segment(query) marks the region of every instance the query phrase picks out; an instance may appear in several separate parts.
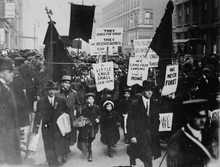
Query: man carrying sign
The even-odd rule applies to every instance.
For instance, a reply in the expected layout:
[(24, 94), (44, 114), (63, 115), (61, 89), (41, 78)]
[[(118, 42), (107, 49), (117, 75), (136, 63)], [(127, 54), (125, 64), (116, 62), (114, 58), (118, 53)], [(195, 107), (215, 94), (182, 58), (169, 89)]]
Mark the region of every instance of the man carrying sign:
[(138, 158), (143, 162), (145, 167), (152, 167), (152, 158), (153, 156), (155, 160), (156, 159), (161, 156), (159, 137), (159, 108), (158, 103), (151, 98), (153, 94), (153, 90), (155, 86), (154, 81), (144, 80), (142, 85), (142, 96), (138, 99), (133, 101), (130, 107), (130, 110), (128, 114), (127, 123), (127, 131), (128, 139), (130, 144), (127, 149), (127, 154), (129, 155), (130, 159), (130, 166), (135, 165), (135, 159)]

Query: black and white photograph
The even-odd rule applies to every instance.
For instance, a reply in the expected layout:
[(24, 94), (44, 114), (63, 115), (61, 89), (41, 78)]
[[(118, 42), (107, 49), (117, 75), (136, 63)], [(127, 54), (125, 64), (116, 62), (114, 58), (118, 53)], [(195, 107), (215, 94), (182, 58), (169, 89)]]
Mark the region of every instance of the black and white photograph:
[(0, 0), (0, 167), (220, 167), (219, 153), (220, 91), (220, 0)]

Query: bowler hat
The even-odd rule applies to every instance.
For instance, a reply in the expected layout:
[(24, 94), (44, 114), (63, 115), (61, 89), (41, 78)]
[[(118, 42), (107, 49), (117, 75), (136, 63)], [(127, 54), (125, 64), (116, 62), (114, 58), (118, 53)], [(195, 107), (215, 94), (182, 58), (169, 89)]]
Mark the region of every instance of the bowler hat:
[(61, 80), (62, 81), (72, 81), (71, 76), (67, 75), (64, 75)]
[(88, 93), (85, 95), (86, 99), (91, 96), (94, 98), (95, 98), (95, 94), (93, 93)]
[(10, 58), (0, 57), (0, 70), (13, 70), (13, 64), (11, 59)]
[(51, 80), (50, 79), (47, 83), (47, 85), (45, 87), (46, 90), (51, 89), (57, 89), (57, 85)]
[(189, 100), (185, 101), (182, 103), (185, 110), (188, 115), (193, 116), (199, 116), (198, 112), (199, 114), (199, 112), (204, 110), (207, 111), (208, 107), (208, 100), (206, 99), (191, 99), (193, 100)]
[(16, 66), (20, 66), (24, 63), (25, 59), (23, 57), (19, 56), (20, 57), (16, 57), (14, 60), (15, 67)]
[(153, 90), (155, 87), (155, 82), (152, 80), (144, 80), (142, 84), (142, 89), (144, 90), (148, 89), (146, 90)]

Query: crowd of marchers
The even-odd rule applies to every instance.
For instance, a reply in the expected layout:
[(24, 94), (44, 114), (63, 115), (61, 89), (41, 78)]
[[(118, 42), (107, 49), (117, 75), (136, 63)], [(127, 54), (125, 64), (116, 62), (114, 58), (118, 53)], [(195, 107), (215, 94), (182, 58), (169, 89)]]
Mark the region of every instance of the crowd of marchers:
[[(114, 160), (112, 150), (117, 147), (117, 143), (122, 137), (126, 144), (129, 160), (128, 165), (132, 166), (136, 166), (136, 159), (140, 159), (143, 163), (145, 167), (151, 167), (153, 160), (161, 156), (161, 143), (167, 143), (167, 151), (166, 158), (168, 167), (189, 166), (204, 166), (214, 160), (219, 158), (219, 126), (220, 92), (219, 88), (220, 76), (219, 61), (213, 57), (209, 57), (202, 61), (198, 61), (191, 59), (186, 59), (183, 64), (179, 64), (179, 75), (178, 84), (176, 92), (165, 96), (160, 96), (164, 81), (159, 81), (160, 75), (159, 68), (150, 69), (148, 79), (142, 82), (142, 86), (135, 85), (131, 87), (127, 87), (127, 65), (122, 66), (114, 61), (114, 90), (107, 89), (97, 92), (94, 74), (91, 63), (75, 63), (73, 70), (69, 74), (65, 68), (62, 72), (58, 81), (49, 80), (45, 80), (45, 64), (43, 56), (39, 54), (32, 54), (28, 56), (19, 55), (12, 57), (5, 55), (0, 56), (0, 157), (0, 164), (16, 165), (21, 164), (29, 154), (30, 150), (28, 148), (30, 138), (37, 134), (41, 127), (44, 147), (47, 162), (50, 167), (57, 167), (68, 161), (68, 155), (71, 151), (71, 147), (76, 144), (78, 149), (87, 157), (88, 162), (92, 162), (92, 144), (94, 140), (98, 140), (105, 145), (108, 153), (107, 155)], [(172, 127), (171, 131), (159, 132), (160, 113), (173, 113)], [(71, 131), (63, 136), (57, 123), (58, 118), (65, 113), (69, 115), (70, 121)], [(123, 129), (123, 136), (120, 136), (119, 128)], [(101, 133), (101, 139), (96, 138), (97, 133)]]

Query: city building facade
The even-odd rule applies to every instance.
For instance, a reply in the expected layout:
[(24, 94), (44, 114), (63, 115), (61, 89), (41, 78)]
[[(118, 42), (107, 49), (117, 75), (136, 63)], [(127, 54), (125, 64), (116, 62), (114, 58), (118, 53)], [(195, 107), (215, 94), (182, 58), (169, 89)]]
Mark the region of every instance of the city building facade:
[(123, 42), (122, 51), (126, 52), (127, 51), (131, 51), (132, 49), (132, 41), (135, 39), (149, 39), (153, 38), (156, 29), (159, 25), (160, 21), (163, 16), (168, 0), (114, 0), (114, 1), (105, 6), (102, 10), (103, 10), (103, 22), (101, 26), (104, 27), (123, 27), (124, 31), (123, 36)]
[(17, 36), (21, 35), (23, 32), (22, 33), (23, 28), (22, 19), (23, 18), (22, 15), (23, 1), (21, 0), (0, 0), (0, 47), (1, 49), (8, 48), (20, 48), (22, 44), (20, 39), (17, 39)]
[(200, 58), (207, 55), (220, 54), (220, 0), (174, 0), (175, 7), (173, 16), (174, 20), (173, 38), (174, 38), (175, 52), (179, 52), (178, 48), (185, 54), (189, 54)]

